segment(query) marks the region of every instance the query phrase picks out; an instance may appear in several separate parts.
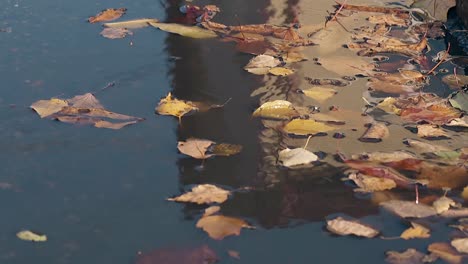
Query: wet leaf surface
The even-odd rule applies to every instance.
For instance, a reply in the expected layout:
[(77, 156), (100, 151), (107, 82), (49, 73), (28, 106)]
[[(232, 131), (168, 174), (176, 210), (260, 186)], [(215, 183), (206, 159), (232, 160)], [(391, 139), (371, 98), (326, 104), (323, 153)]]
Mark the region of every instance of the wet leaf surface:
[(428, 246), (428, 251), (432, 254), (436, 256), (449, 263), (455, 264), (462, 263), (462, 256), (452, 247), (447, 243), (437, 242), (439, 243), (433, 243)]
[(403, 252), (391, 251), (387, 251), (386, 254), (387, 255), (386, 260), (388, 263), (395, 264), (414, 264), (423, 263), (423, 260), (425, 255), (422, 253), (413, 248), (409, 248)]
[(170, 201), (183, 202), (188, 202), (200, 204), (221, 203), (227, 200), (230, 194), (230, 191), (225, 190), (210, 184), (201, 184), (193, 187), (191, 191), (177, 197), (166, 199)]
[(332, 88), (329, 88), (316, 86), (316, 87), (309, 88), (301, 91), (307, 96), (321, 103), (323, 103), (327, 100), (333, 97), (337, 92), (337, 91)]
[(204, 139), (200, 139), (190, 138), (185, 141), (179, 141), (177, 147), (180, 152), (187, 155), (197, 159), (206, 159), (212, 156), (214, 155), (212, 154), (207, 154), (208, 149), (211, 145), (215, 144), (215, 142), (208, 140)]
[(285, 149), (280, 151), (278, 159), (281, 164), (286, 167), (293, 167), (301, 165), (305, 165), (318, 160), (318, 156), (311, 152), (307, 150), (302, 148), (298, 148), (292, 149), (287, 148)]
[(336, 128), (317, 121), (308, 119), (309, 120), (301, 119), (295, 119), (287, 123), (283, 129), (285, 133), (304, 136), (313, 135), (326, 132), (335, 130)]
[(348, 176), (348, 178), (353, 181), (359, 188), (354, 189), (354, 191), (359, 192), (370, 192), (388, 190), (392, 189), (398, 186), (396, 184), (392, 179), (380, 178), (370, 176), (359, 173), (353, 173)]
[(385, 209), (403, 218), (423, 218), (436, 215), (437, 214), (436, 210), (432, 207), (427, 205), (422, 204), (418, 204), (413, 201), (403, 201), (394, 200), (381, 203), (381, 206)]
[(141, 19), (136, 19), (132, 20), (115, 22), (109, 23), (104, 23), (103, 26), (107, 28), (111, 28), (130, 29), (134, 29), (148, 27), (150, 22), (154, 23), (158, 23), (158, 20), (153, 18), (143, 18)]
[(263, 104), (257, 109), (254, 111), (253, 116), (256, 117), (270, 118), (273, 119), (288, 120), (293, 118), (299, 116), (299, 114), (292, 104), (288, 101), (282, 100), (276, 100), (271, 102), (267, 102)]
[(110, 39), (117, 39), (124, 38), (128, 35), (132, 35), (134, 34), (130, 31), (126, 29), (120, 28), (104, 28), (101, 32), (100, 34), (104, 37)]
[(215, 38), (218, 36), (215, 32), (195, 26), (188, 26), (179, 24), (171, 23), (150, 22), (147, 23), (154, 27), (167, 32), (177, 34), (186, 37), (194, 38), (196, 39)]
[(362, 224), (355, 220), (346, 220), (341, 217), (331, 220), (327, 220), (327, 229), (334, 234), (346, 236), (347, 235), (352, 235), (370, 238), (372, 238), (378, 235), (379, 231), (369, 226)]
[(126, 8), (122, 8), (114, 9), (116, 8), (112, 8), (104, 10), (95, 16), (91, 17), (88, 18), (88, 22), (91, 23), (103, 22), (115, 20), (119, 18), (125, 14), (127, 10)]
[(461, 253), (468, 254), (468, 238), (458, 238), (451, 241), (451, 245), (459, 252)]
[(221, 240), (228, 236), (234, 235), (239, 236), (242, 228), (251, 228), (251, 226), (247, 224), (244, 220), (237, 218), (220, 215), (212, 215), (210, 216), (203, 217), (197, 222), (196, 227), (200, 228), (207, 232), (210, 237), (216, 240)]
[(359, 140), (363, 142), (379, 142), (388, 137), (389, 137), (389, 131), (387, 127), (384, 123), (373, 123), (372, 125), (371, 123), (365, 133), (361, 136)]
[(409, 228), (404, 231), (400, 236), (402, 238), (406, 240), (410, 239), (419, 238), (429, 238), (430, 236), (430, 230), (422, 225), (419, 224), (414, 222), (411, 222), (412, 227)]
[(25, 241), (40, 242), (46, 242), (47, 240), (47, 236), (42, 234), (38, 234), (28, 230), (24, 230), (19, 232), (15, 235), (20, 239)]

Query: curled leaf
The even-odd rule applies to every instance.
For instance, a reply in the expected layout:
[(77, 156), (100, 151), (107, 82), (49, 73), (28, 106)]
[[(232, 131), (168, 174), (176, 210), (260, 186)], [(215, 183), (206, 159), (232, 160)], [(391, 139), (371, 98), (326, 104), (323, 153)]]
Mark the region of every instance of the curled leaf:
[(372, 238), (378, 235), (379, 231), (369, 226), (362, 224), (357, 221), (346, 220), (341, 217), (331, 220), (327, 220), (327, 229), (332, 233), (345, 236), (346, 235), (352, 235), (365, 237)]

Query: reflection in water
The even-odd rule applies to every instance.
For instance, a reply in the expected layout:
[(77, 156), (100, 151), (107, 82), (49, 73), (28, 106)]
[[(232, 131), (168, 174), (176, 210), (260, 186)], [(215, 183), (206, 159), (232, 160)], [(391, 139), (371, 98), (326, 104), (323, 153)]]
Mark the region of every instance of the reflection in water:
[[(173, 79), (173, 94), (179, 99), (208, 101), (220, 103), (232, 98), (226, 107), (191, 116), (184, 117), (178, 129), (178, 140), (184, 140), (190, 137), (203, 138), (219, 142), (242, 144), (244, 148), (241, 154), (227, 158), (219, 157), (202, 162), (188, 157), (181, 157), (178, 161), (181, 189), (191, 184), (211, 183), (228, 186), (234, 189), (249, 186), (254, 190), (237, 192), (222, 207), (223, 214), (252, 219), (264, 227), (286, 226), (303, 221), (321, 221), (326, 216), (333, 213), (342, 212), (355, 216), (362, 216), (377, 212), (375, 207), (366, 208), (351, 199), (354, 194), (350, 189), (344, 190), (343, 183), (338, 179), (342, 175), (340, 170), (327, 164), (301, 170), (287, 170), (277, 165), (277, 152), (287, 146), (283, 141), (283, 135), (276, 129), (280, 122), (262, 121), (251, 118), (251, 113), (259, 104), (276, 99), (302, 101), (295, 91), (300, 83), (295, 77), (281, 78), (269, 76), (255, 76), (245, 72), (243, 67), (251, 57), (234, 50), (234, 44), (221, 42), (217, 40), (195, 40), (169, 34), (166, 40), (168, 55), (179, 58), (174, 60), (170, 72)], [(251, 23), (261, 23), (266, 22), (279, 24), (295, 21), (297, 1), (282, 2), (276, 1), (268, 7), (265, 2), (256, 1), (251, 3), (248, 9), (239, 6), (236, 10), (239, 20)], [(180, 21), (179, 3), (172, 2), (167, 8), (168, 21)], [(214, 19), (226, 24), (231, 23), (229, 6), (233, 1), (227, 1), (220, 9), (226, 11)], [(187, 218), (195, 218), (203, 207), (186, 204), (184, 211)], [(263, 20), (255, 18), (256, 10), (270, 10), (268, 19)], [(284, 12), (274, 11), (284, 5), (288, 5)]]

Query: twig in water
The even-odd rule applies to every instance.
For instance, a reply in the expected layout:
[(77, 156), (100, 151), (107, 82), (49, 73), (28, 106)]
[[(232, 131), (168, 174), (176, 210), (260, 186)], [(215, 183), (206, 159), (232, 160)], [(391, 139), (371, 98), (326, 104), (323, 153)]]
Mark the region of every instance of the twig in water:
[(419, 197), (418, 184), (415, 184), (415, 203), (418, 204), (419, 204)]
[(438, 63), (426, 74), (427, 76), (434, 72), (437, 68), (438, 67), (444, 62), (445, 62), (446, 59), (449, 53), (451, 45), (450, 46), (450, 42), (449, 41), (447, 49), (444, 55)]
[[(345, 0), (341, 5), (337, 11), (336, 11), (334, 15), (329, 21), (333, 21), (335, 18), (337, 22), (338, 21), (337, 18), (337, 16), (341, 11), (344, 7), (347, 1), (348, 0)], [(326, 25), (328, 21), (326, 21), (325, 26), (326, 28)]]
[(309, 141), (310, 140), (312, 136), (310, 134), (309, 137), (308, 137), (306, 142), (303, 148), (304, 149), (306, 149), (308, 145)]

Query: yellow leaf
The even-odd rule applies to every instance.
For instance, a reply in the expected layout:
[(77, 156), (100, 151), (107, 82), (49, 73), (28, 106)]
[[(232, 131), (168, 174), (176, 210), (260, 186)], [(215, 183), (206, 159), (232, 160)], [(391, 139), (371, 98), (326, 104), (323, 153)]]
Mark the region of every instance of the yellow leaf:
[(429, 238), (430, 236), (430, 230), (427, 228), (421, 225), (414, 222), (411, 222), (412, 226), (404, 231), (400, 236), (402, 238), (406, 240), (416, 238)]
[(328, 131), (335, 130), (336, 128), (317, 121), (308, 119), (309, 120), (299, 119), (295, 119), (291, 121), (290, 121), (283, 129), (286, 133), (298, 135), (312, 135), (320, 133), (324, 133)]
[(206, 232), (207, 232), (210, 237), (217, 240), (222, 240), (224, 237), (232, 235), (240, 235), (241, 228), (252, 228), (244, 220), (236, 218), (219, 215), (212, 215), (203, 217), (197, 222), (196, 227), (201, 228)]
[(392, 113), (397, 115), (401, 115), (400, 114), (402, 110), (398, 108), (395, 104), (397, 101), (397, 99), (393, 97), (387, 97), (381, 102), (377, 105), (377, 108), (379, 108), (388, 113)]
[(162, 115), (171, 115), (180, 118), (186, 114), (191, 112), (194, 111), (198, 111), (199, 109), (192, 103), (188, 101), (184, 101), (176, 99), (172, 97), (171, 93), (170, 92), (165, 98), (161, 99), (156, 109), (157, 113), (158, 113)]
[(291, 119), (291, 118), (299, 116), (299, 114), (289, 101), (281, 100), (276, 100), (271, 102), (267, 102), (261, 105), (253, 114), (254, 117), (259, 117), (276, 119), (287, 120)]
[(178, 150), (182, 153), (190, 156), (197, 159), (205, 159), (210, 157), (214, 155), (210, 154), (206, 154), (207, 151), (210, 146), (216, 142), (214, 142), (209, 140), (201, 139), (190, 138), (185, 141), (179, 141), (178, 144)]
[(32, 104), (30, 107), (38, 113), (41, 118), (47, 117), (62, 110), (64, 107), (68, 106), (68, 105), (67, 101), (60, 99), (54, 98), (49, 99), (51, 100), (40, 100)]
[(303, 93), (307, 96), (321, 103), (325, 102), (327, 100), (332, 97), (337, 93), (336, 90), (332, 89), (333, 88), (317, 87), (313, 87), (311, 88), (306, 90), (302, 90)]
[(43, 242), (47, 241), (47, 236), (45, 235), (40, 235), (32, 232), (28, 230), (24, 230), (22, 231), (21, 231), (16, 234), (19, 239), (27, 241), (39, 242)]
[(152, 26), (158, 28), (161, 30), (172, 33), (178, 34), (182, 36), (194, 38), (214, 38), (218, 36), (215, 32), (195, 26), (187, 26), (179, 24), (171, 23), (167, 23), (147, 22)]
[(138, 19), (125, 21), (109, 23), (104, 23), (103, 26), (109, 28), (115, 28), (132, 29), (141, 28), (149, 26), (149, 22), (156, 23), (159, 21), (156, 19), (148, 18), (144, 18), (142, 19)]
[(290, 75), (294, 73), (294, 71), (290, 69), (282, 67), (274, 67), (268, 70), (269, 73), (278, 76), (285, 76)]
[(166, 199), (170, 201), (185, 202), (190, 202), (200, 204), (209, 204), (214, 202), (217, 203), (222, 203), (227, 200), (230, 193), (229, 191), (220, 188), (210, 184), (204, 184), (193, 187), (191, 191), (177, 197)]

